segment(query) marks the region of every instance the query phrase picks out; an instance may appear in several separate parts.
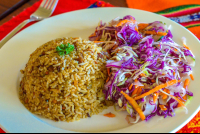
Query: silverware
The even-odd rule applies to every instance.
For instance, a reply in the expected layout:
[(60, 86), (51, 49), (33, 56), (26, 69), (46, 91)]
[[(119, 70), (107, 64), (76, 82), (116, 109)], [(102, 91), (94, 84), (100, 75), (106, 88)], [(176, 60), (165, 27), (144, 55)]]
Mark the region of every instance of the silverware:
[(11, 38), (21, 29), (27, 24), (34, 21), (40, 21), (51, 16), (54, 11), (56, 6), (57, 6), (58, 0), (43, 0), (41, 4), (40, 3), (40, 7), (30, 16), (30, 19), (24, 21), (20, 24), (5, 37), (0, 41), (0, 48)]

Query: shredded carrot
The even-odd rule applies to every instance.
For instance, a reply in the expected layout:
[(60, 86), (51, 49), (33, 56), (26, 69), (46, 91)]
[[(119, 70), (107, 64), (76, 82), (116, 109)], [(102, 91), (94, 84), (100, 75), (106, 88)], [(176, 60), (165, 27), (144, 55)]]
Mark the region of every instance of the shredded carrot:
[(156, 87), (148, 92), (145, 93), (137, 97), (135, 97), (135, 100), (138, 100), (144, 97), (156, 92), (163, 88), (164, 88), (175, 84), (179, 81), (175, 79), (176, 80), (172, 80), (164, 84), (162, 84)]
[(179, 50), (175, 49), (173, 50), (177, 51)]
[(157, 46), (160, 47), (160, 44)]
[(162, 111), (166, 111), (168, 109), (163, 105), (159, 105), (159, 107), (160, 107)]
[(139, 32), (137, 27), (135, 27), (135, 31)]
[(119, 46), (117, 45), (115, 45), (112, 49), (114, 50), (115, 49)]
[(133, 86), (133, 85), (132, 83), (129, 87), (129, 90), (131, 90)]
[(157, 82), (153, 79), (150, 81), (154, 83)]
[(159, 93), (154, 93), (153, 98), (154, 105), (157, 101), (159, 96)]
[(145, 29), (148, 25), (149, 27), (149, 24), (145, 23), (142, 23), (138, 24), (138, 26), (139, 28), (137, 29), (141, 30)]
[(96, 36), (96, 33), (93, 33), (93, 34), (88, 37), (91, 37)]
[(140, 76), (144, 77), (147, 76), (143, 73), (141, 73)]
[(128, 95), (122, 91), (121, 90), (121, 94), (123, 94), (125, 98), (126, 98), (133, 107), (139, 114), (142, 120), (145, 120), (146, 118), (142, 110), (135, 100)]
[(135, 89), (132, 94), (131, 97), (133, 97), (136, 93), (137, 95), (137, 93), (139, 89), (139, 87), (135, 88)]
[(184, 88), (186, 89), (187, 86), (189, 86), (190, 82), (189, 78), (188, 80), (187, 78), (184, 83)]
[(181, 107), (185, 107), (184, 103), (180, 100), (174, 96), (172, 95), (169, 96), (174, 99), (179, 103)]
[(122, 108), (126, 110), (126, 106), (125, 106)]
[[(164, 100), (167, 99), (168, 96), (166, 96), (168, 95), (163, 93), (163, 97), (162, 97)], [(165, 88), (164, 91), (165, 92), (169, 94), (171, 92), (169, 90)]]
[[(181, 101), (184, 103), (187, 101), (187, 95), (186, 95), (182, 98), (186, 101), (180, 100)], [(179, 102), (178, 107), (182, 107), (180, 103)]]
[(176, 72), (173, 72), (174, 77), (176, 74)]
[(106, 81), (106, 83), (110, 80), (109, 76)]
[(194, 76), (191, 74), (190, 73), (190, 77), (193, 81), (194, 80)]
[(114, 53), (118, 53), (120, 50), (119, 49)]
[(186, 102), (187, 100), (187, 96), (186, 94), (183, 98)]
[(186, 49), (190, 50), (190, 48), (184, 44), (183, 45)]
[(124, 20), (120, 21), (117, 25), (117, 27), (121, 26), (126, 23), (135, 23), (137, 21), (135, 20)]
[(152, 34), (156, 35), (165, 36), (168, 34), (166, 33), (153, 31), (145, 31), (145, 34)]
[(111, 113), (107, 113), (109, 114), (104, 114), (105, 117), (113, 118), (117, 116), (116, 115)]
[(110, 76), (110, 68), (107, 68), (108, 75)]
[(137, 96), (141, 95), (142, 91), (142, 87), (139, 87), (137, 92)]
[(104, 41), (92, 41), (95, 43), (104, 43)]
[[(135, 78), (135, 83), (138, 82), (137, 78), (136, 80)], [(137, 84), (136, 86), (135, 84), (135, 88), (138, 88)]]

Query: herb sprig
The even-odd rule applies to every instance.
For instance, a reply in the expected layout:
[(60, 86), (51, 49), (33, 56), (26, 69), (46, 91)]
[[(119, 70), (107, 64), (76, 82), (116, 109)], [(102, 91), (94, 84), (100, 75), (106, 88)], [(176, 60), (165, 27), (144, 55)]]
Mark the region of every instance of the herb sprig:
[(61, 44), (61, 45), (56, 47), (56, 50), (60, 56), (63, 56), (69, 54), (74, 50), (74, 46), (69, 43), (67, 45), (65, 44)]

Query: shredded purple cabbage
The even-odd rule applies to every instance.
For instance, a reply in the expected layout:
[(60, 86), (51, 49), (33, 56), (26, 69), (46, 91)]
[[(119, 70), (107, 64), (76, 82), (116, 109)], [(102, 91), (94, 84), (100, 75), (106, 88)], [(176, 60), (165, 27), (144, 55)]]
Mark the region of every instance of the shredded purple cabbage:
[[(139, 25), (137, 23), (131, 22), (136, 19), (131, 15), (127, 15), (121, 19), (116, 19), (112, 20), (109, 24), (106, 24), (101, 21), (93, 34), (88, 38), (92, 41), (103, 41), (102, 48), (109, 48), (106, 50), (111, 58), (107, 61), (106, 67), (112, 70), (109, 76), (108, 76), (110, 80), (105, 84), (103, 92), (107, 100), (111, 100), (118, 104), (119, 98), (122, 103), (122, 107), (127, 106), (127, 100), (120, 92), (122, 91), (132, 97), (134, 97), (148, 92), (152, 89), (159, 85), (175, 79), (180, 80), (186, 76), (191, 74), (193, 65), (194, 60), (189, 57), (195, 58), (191, 50), (187, 50), (181, 45), (176, 44), (173, 40), (173, 36), (172, 33), (163, 22), (157, 21), (151, 23), (147, 23), (147, 27), (143, 29), (138, 29)], [(165, 106), (167, 110), (163, 112), (159, 106), (162, 102), (160, 98), (155, 105), (152, 100), (149, 101), (150, 105), (155, 106), (154, 110), (149, 113), (152, 113), (146, 116), (146, 122), (155, 116), (170, 117), (175, 116), (174, 111), (178, 106), (178, 102), (172, 98), (168, 97), (169, 100), (167, 101)], [(183, 95), (179, 89), (184, 89), (183, 85), (179, 81), (178, 83), (169, 87), (170, 93), (185, 103), (185, 101), (181, 95)], [(145, 98), (141, 98), (143, 99), (137, 100), (138, 105), (142, 105), (141, 109), (144, 111), (147, 110), (146, 105), (148, 103)], [(150, 35), (145, 33), (146, 31), (150, 31), (167, 33), (167, 35), (162, 37), (157, 35), (152, 34)], [(193, 96), (193, 93), (186, 88), (185, 91), (189, 96)], [(126, 24), (121, 25), (117, 25), (121, 21), (126, 22), (123, 20), (129, 20)], [(130, 113), (131, 117), (133, 117), (137, 114), (133, 107), (133, 112)], [(138, 90), (138, 87), (141, 87), (140, 92), (141, 93), (133, 94), (136, 89)], [(152, 95), (146, 96), (152, 98), (154, 94), (150, 94)], [(191, 59), (191, 61), (187, 61), (187, 59)], [(112, 47), (118, 45), (114, 48)]]

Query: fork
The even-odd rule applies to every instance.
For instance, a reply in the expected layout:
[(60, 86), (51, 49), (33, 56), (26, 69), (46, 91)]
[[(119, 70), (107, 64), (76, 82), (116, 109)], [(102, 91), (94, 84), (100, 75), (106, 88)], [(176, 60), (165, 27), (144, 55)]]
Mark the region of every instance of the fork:
[(36, 21), (40, 21), (47, 18), (51, 16), (54, 11), (56, 6), (58, 2), (58, 0), (43, 0), (39, 7), (30, 17), (30, 19), (24, 21), (20, 24), (5, 37), (0, 41), (0, 48), (10, 39), (21, 29), (26, 25), (31, 22)]

